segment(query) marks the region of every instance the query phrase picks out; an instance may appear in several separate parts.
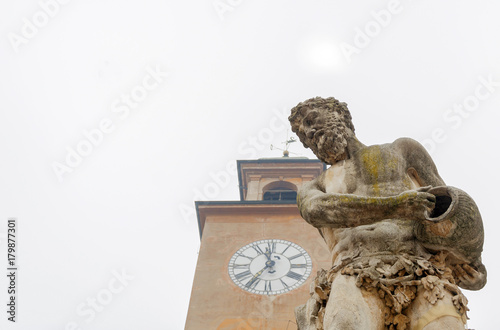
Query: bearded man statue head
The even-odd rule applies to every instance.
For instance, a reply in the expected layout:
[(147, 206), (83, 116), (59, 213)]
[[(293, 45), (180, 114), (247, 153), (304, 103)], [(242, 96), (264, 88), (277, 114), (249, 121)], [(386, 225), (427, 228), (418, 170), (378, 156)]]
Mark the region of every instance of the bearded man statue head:
[(300, 140), (306, 148), (310, 148), (321, 161), (331, 165), (337, 162), (348, 158), (348, 139), (354, 138), (354, 127), (352, 123), (352, 118), (346, 103), (340, 102), (336, 99), (332, 97), (327, 98), (315, 97), (300, 103), (291, 110), (291, 114), (288, 118), (291, 124), (292, 130), (298, 136)]

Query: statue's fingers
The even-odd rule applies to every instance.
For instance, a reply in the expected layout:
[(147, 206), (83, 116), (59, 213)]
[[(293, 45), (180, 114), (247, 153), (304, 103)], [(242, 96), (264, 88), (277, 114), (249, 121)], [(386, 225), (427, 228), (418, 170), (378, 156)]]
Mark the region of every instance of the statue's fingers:
[(428, 211), (432, 211), (435, 207), (435, 203), (430, 202), (426, 202), (425, 205)]
[(473, 276), (476, 274), (477, 274), (477, 272), (474, 268), (467, 264), (464, 264), (462, 268), (466, 271), (468, 275)]
[(432, 194), (425, 192), (419, 192), (417, 196), (417, 199), (424, 202), (424, 204), (429, 205), (434, 205), (436, 202), (436, 196)]
[(463, 269), (460, 265), (455, 265), (453, 268), (454, 272), (455, 271), (459, 277), (463, 277), (465, 275), (465, 271)]
[(435, 207), (435, 203), (434, 203), (430, 201), (426, 201), (425, 204), (426, 209), (429, 213), (433, 211)]
[(428, 185), (430, 186), (426, 186), (418, 188), (416, 191), (421, 192), (426, 192), (432, 188), (432, 186)]
[(434, 205), (436, 202), (436, 196), (432, 194), (428, 193), (426, 195), (426, 200)]
[(470, 281), (472, 278), (464, 269), (462, 266), (463, 265), (456, 265), (455, 270), (457, 270), (459, 277), (459, 278), (464, 279), (468, 281)]

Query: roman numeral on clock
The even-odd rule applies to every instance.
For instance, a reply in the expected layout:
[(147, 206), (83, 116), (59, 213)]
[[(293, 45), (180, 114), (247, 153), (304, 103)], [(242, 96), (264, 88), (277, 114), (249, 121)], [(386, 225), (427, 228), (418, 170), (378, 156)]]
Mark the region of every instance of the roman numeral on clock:
[(305, 268), (308, 266), (305, 264), (291, 264), (291, 268)]
[(275, 242), (269, 243), (271, 242), (266, 243), (268, 244), (268, 248), (271, 253), (275, 253), (276, 251), (276, 244)]
[(239, 256), (246, 258), (250, 260), (253, 260), (253, 258), (248, 256), (243, 253), (240, 253)]
[(272, 290), (271, 285), (271, 281), (265, 281), (265, 289), (263, 290), (271, 292)]
[(289, 271), (286, 275), (288, 277), (296, 280), (300, 280), (302, 277), (302, 275), (294, 272), (293, 271)]
[[(250, 265), (251, 264), (234, 264), (233, 268), (236, 269), (249, 269)], [(293, 269), (293, 264), (292, 267)]]
[(292, 245), (289, 245), (280, 253), (283, 254), (288, 250), (288, 248)]
[(252, 272), (251, 274), (250, 270), (248, 270), (237, 274), (235, 274), (235, 278), (238, 280), (242, 280), (247, 278), (248, 277), (252, 276)]
[(252, 246), (252, 247), (257, 253), (258, 254), (262, 254), (264, 253), (261, 248), (257, 245), (256, 246)]
[(299, 253), (299, 254), (293, 256), (288, 258), (290, 260), (292, 260), (302, 256), (303, 255)]

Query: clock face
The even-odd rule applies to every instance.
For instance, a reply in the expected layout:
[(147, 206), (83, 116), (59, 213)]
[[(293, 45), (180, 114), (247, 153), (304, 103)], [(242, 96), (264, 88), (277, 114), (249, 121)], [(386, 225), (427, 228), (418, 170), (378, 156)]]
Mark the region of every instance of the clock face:
[(298, 287), (303, 284), (310, 274), (312, 269), (312, 264), (310, 256), (303, 248), (296, 244), (288, 241), (275, 239), (267, 239), (253, 242), (239, 249), (231, 258), (228, 266), (229, 270), (229, 275), (234, 283), (243, 289), (252, 293), (266, 295), (275, 295), (288, 292)]

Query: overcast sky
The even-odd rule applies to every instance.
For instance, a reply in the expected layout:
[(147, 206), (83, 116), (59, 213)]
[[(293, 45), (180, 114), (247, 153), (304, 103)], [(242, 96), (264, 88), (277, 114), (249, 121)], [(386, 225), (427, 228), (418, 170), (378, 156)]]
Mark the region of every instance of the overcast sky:
[[(18, 323), (7, 322), (6, 306), (1, 309), (1, 328), (14, 329), (183, 329), (200, 242), (193, 200), (238, 200), (235, 160), (280, 156), (282, 151), (269, 149), (271, 144), (280, 148), (287, 135), (286, 115), (296, 103), (315, 96), (333, 96), (349, 104), (358, 137), (365, 144), (387, 143), (405, 135), (422, 142), (431, 153), (445, 182), (468, 192), (476, 200), (483, 217), (486, 236), (483, 257), (488, 273), (488, 285), (480, 292), (465, 291), (470, 307), (470, 329), (498, 329), (496, 296), (500, 293), (498, 257), (498, 193), (500, 72), (499, 5), (496, 1), (285, 1), (205, 0), (187, 1), (151, 0), (135, 1), (57, 0), (5, 1), (0, 2), (0, 232), (2, 265), (6, 264), (7, 218), (18, 218)], [(289, 150), (301, 156), (315, 157), (296, 142)], [(0, 278), (0, 301), (7, 301), (7, 277)]]

